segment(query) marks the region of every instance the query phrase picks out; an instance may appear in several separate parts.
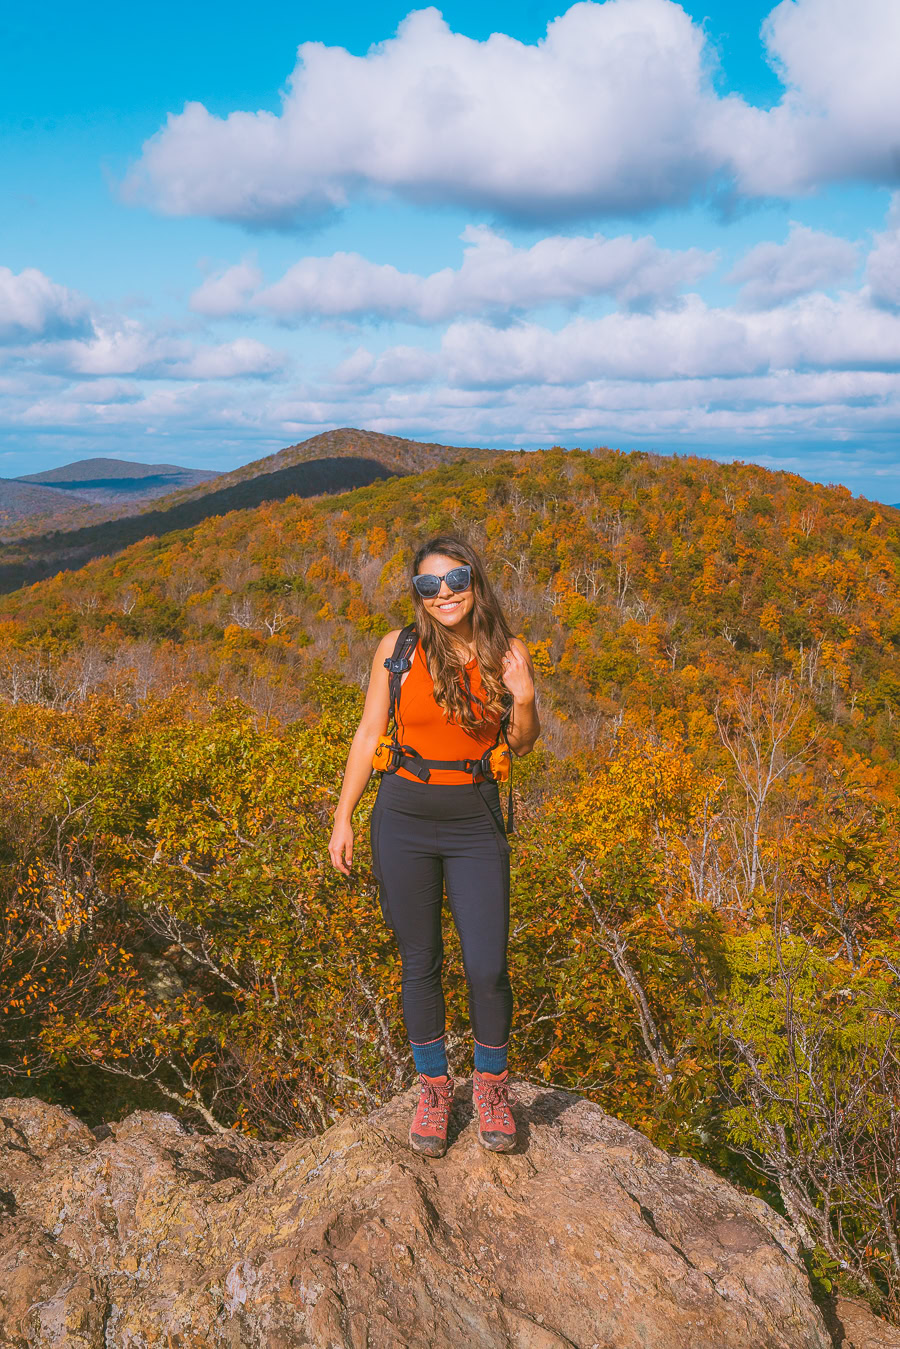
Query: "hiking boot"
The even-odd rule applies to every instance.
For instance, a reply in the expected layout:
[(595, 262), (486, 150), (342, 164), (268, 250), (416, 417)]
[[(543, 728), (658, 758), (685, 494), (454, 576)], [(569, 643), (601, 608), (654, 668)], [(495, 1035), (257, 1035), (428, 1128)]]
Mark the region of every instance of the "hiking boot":
[(445, 1154), (447, 1146), (447, 1132), (450, 1108), (453, 1100), (454, 1082), (448, 1074), (433, 1078), (420, 1073), (419, 1078), (421, 1090), (414, 1119), (410, 1127), (409, 1140), (411, 1147), (419, 1153), (437, 1157)]
[(513, 1150), (517, 1141), (516, 1127), (508, 1097), (508, 1070), (498, 1074), (476, 1071), (473, 1075), (473, 1098), (479, 1114), (478, 1131), (478, 1141), (488, 1150), (506, 1152)]

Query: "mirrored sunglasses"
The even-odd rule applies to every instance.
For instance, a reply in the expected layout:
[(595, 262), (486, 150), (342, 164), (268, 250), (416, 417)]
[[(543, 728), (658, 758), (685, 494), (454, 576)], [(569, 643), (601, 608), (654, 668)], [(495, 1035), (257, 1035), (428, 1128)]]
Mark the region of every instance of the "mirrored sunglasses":
[(441, 587), (441, 582), (445, 580), (449, 589), (456, 594), (468, 589), (471, 583), (471, 567), (466, 564), (453, 568), (442, 576), (434, 574), (425, 574), (413, 576), (413, 584), (419, 595), (425, 598), (432, 598), (439, 594)]

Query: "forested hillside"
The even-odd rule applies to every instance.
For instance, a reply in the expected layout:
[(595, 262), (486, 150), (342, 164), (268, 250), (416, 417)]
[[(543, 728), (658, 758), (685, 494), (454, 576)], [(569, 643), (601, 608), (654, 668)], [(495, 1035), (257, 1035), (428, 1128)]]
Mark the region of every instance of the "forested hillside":
[[(150, 491), (116, 500), (116, 492), (98, 490), (92, 499), (102, 504), (83, 503), (60, 514), (57, 499), (46, 487), (9, 485), (6, 497), (0, 480), (0, 524), (4, 523), (4, 501), (10, 507), (0, 546), (0, 592), (8, 592), (61, 571), (74, 569), (97, 556), (111, 556), (138, 540), (192, 526), (207, 518), (293, 496), (307, 497), (341, 492), (386, 476), (414, 473), (449, 461), (495, 459), (499, 451), (472, 450), (408, 440), (371, 432), (342, 429), (322, 434), (226, 473), (210, 474), (180, 470), (182, 482), (159, 496), (162, 477), (129, 480), (151, 485)], [(41, 515), (27, 520), (16, 505), (27, 492), (48, 494), (51, 502)], [(69, 467), (90, 471), (90, 465), (116, 462), (95, 460)], [(63, 470), (38, 475), (43, 483)], [(87, 496), (94, 489), (87, 481)], [(151, 507), (142, 503), (154, 497)]]
[[(394, 473), (404, 474), (417, 473), (451, 462), (476, 459), (489, 460), (497, 457), (499, 451), (451, 446), (429, 442), (419, 442), (382, 433), (350, 428), (338, 428), (315, 436), (221, 475), (215, 488), (236, 488), (251, 481), (258, 476), (278, 473), (318, 459), (331, 459), (342, 456), (375, 460)], [(175, 505), (202, 495), (211, 489), (200, 486), (173, 493), (168, 504)]]
[(88, 506), (87, 498), (79, 498), (76, 493), (69, 493), (53, 487), (20, 480), (0, 478), (0, 528), (7, 534), (16, 529), (20, 522), (35, 518), (43, 520), (72, 510), (73, 498), (83, 506)]
[[(379, 913), (364, 834), (375, 783), (356, 812), (360, 839), (350, 881), (332, 872), (325, 845), (377, 637), (411, 616), (405, 571), (413, 546), (435, 530), (462, 530), (483, 550), (515, 628), (529, 644), (538, 674), (543, 740), (514, 770), (520, 825), (513, 848), (514, 1070), (584, 1091), (661, 1143), (701, 1158), (779, 1203), (802, 1237), (817, 1278), (860, 1290), (889, 1312), (900, 1289), (897, 929), (900, 882), (897, 821), (900, 612), (900, 511), (755, 467), (639, 453), (476, 454), (329, 498), (272, 500), (135, 542), (118, 554), (0, 598), (0, 876), (11, 904), (0, 940), (6, 1074), (15, 1091), (40, 1091), (94, 1119), (140, 1104), (167, 1104), (213, 1129), (240, 1128), (262, 1137), (323, 1125), (353, 1103), (379, 1101), (411, 1077), (398, 1011), (399, 968)], [(464, 982), (449, 931), (451, 1055), (467, 1053)]]

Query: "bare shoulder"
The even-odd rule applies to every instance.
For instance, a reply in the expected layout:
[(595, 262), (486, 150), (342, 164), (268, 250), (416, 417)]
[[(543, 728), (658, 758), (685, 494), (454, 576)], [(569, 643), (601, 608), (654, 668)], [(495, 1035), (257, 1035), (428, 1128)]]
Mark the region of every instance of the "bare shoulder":
[(380, 641), (377, 650), (379, 654), (383, 648), (392, 651), (402, 630), (398, 628), (392, 630), (383, 636)]
[(373, 654), (372, 667), (374, 672), (383, 669), (383, 664), (385, 660), (392, 656), (400, 629), (395, 629), (384, 635), (379, 641)]

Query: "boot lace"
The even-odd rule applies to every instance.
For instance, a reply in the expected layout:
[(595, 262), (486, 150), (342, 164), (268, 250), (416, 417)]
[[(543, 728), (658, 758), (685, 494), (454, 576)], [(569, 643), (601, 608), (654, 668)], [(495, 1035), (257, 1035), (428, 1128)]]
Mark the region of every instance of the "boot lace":
[(449, 1109), (451, 1096), (449, 1085), (442, 1086), (422, 1079), (420, 1102), (424, 1099), (423, 1123), (429, 1123), (429, 1112), (433, 1112), (436, 1116), (435, 1123), (441, 1125), (445, 1122)]
[(495, 1115), (499, 1115), (503, 1124), (510, 1124), (508, 1089), (505, 1083), (483, 1083), (481, 1090), (483, 1105), (488, 1118), (492, 1122)]

